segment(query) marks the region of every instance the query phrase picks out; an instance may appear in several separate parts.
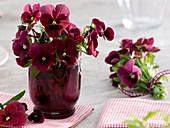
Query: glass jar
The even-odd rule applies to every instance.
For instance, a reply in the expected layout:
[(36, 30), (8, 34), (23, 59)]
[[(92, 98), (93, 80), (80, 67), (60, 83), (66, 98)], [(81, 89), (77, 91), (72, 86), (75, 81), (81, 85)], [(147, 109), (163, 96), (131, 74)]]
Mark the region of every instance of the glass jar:
[(38, 109), (42, 111), (44, 113), (45, 117), (45, 118), (58, 119), (66, 118), (74, 114), (75, 109), (74, 106), (76, 103), (79, 97), (81, 82), (81, 72), (80, 61), (79, 61), (74, 65), (70, 67), (69, 67), (64, 63), (59, 64), (54, 66), (51, 66), (50, 70), (45, 71), (41, 71), (35, 79), (32, 76), (33, 66), (29, 66), (29, 89), (30, 97), (35, 106), (34, 105), (34, 109)]

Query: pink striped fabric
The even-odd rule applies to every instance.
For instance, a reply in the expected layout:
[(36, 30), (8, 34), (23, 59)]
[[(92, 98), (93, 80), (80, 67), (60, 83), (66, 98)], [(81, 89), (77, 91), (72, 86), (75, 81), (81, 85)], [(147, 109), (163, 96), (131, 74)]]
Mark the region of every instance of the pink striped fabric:
[[(98, 124), (97, 128), (127, 128), (127, 125), (122, 123), (123, 121), (128, 120), (132, 120), (133, 118), (128, 115), (132, 114), (141, 119), (144, 117), (151, 111), (161, 110), (165, 112), (170, 116), (170, 103), (162, 102), (158, 101), (154, 101), (142, 99), (124, 98), (114, 98), (116, 99), (112, 99), (108, 100), (101, 114)], [(148, 121), (148, 125), (151, 126), (151, 125), (157, 128), (161, 127), (163, 125), (167, 125), (165, 121), (162, 119), (162, 115), (163, 114), (159, 113), (154, 117), (150, 118)]]
[[(25, 126), (21, 127), (24, 128), (71, 128), (75, 126), (89, 115), (91, 114), (94, 109), (95, 108), (89, 107), (91, 106), (79, 105), (75, 105), (75, 110), (76, 108), (74, 115), (72, 115), (72, 116), (65, 119), (45, 119), (45, 122), (43, 123), (33, 123), (29, 121), (27, 122)], [(20, 100), (18, 101), (23, 102), (25, 102), (28, 106), (28, 111), (25, 113), (30, 114), (33, 110), (33, 104), (29, 98), (28, 97), (24, 97)], [(9, 94), (3, 93), (0, 92), (0, 102), (3, 103), (4, 103), (10, 99), (13, 95)]]

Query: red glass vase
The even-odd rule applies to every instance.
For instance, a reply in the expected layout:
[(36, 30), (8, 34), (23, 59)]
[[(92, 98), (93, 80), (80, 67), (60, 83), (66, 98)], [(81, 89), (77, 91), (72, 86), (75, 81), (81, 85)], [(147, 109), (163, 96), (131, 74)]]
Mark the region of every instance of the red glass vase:
[(74, 65), (70, 67), (69, 67), (64, 63), (63, 63), (53, 66), (52, 65), (50, 70), (40, 72), (36, 78), (34, 79), (32, 76), (33, 66), (29, 66), (29, 89), (30, 97), (35, 106), (34, 105), (34, 109), (39, 109), (44, 113), (45, 117), (45, 118), (58, 119), (66, 118), (74, 114), (75, 109), (74, 106), (76, 103), (79, 97), (81, 81), (81, 75), (80, 62), (76, 62), (78, 63)]

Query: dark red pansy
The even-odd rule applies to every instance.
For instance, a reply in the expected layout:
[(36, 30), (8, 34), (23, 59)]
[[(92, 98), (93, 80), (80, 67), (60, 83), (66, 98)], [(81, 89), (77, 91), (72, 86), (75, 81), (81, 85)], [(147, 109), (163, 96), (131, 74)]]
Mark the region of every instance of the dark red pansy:
[(30, 51), (30, 45), (29, 41), (27, 37), (28, 35), (28, 31), (26, 30), (22, 32), (20, 37), (19, 38), (19, 39), (12, 40), (14, 41), (12, 48), (15, 55), (20, 57), (21, 60), (25, 58), (27, 56)]
[(93, 20), (92, 18), (92, 22), (96, 27), (95, 28), (100, 37), (104, 37), (103, 31), (105, 30), (105, 26), (104, 22), (101, 21), (96, 18), (94, 18)]
[(65, 40), (55, 39), (52, 41), (52, 45), (55, 47), (58, 57), (58, 58), (60, 61), (64, 61), (68, 66), (72, 66), (72, 65), (76, 64), (77, 60), (78, 52), (76, 48), (76, 43), (72, 38), (68, 38)]
[(129, 60), (125, 65), (125, 67), (121, 66), (119, 68), (117, 72), (117, 76), (121, 79), (122, 84), (129, 87), (130, 88), (136, 87), (135, 86), (139, 80), (141, 75), (141, 71), (139, 67), (135, 66), (135, 63), (133, 59)]
[(137, 46), (142, 46), (142, 48), (144, 51), (151, 52), (158, 52), (161, 50), (157, 47), (153, 47), (154, 42), (154, 38), (148, 38), (150, 39), (144, 38), (140, 38), (140, 40), (139, 38), (135, 44)]
[(104, 32), (104, 35), (108, 41), (112, 41), (114, 38), (114, 32), (112, 28), (108, 27)]
[(15, 100), (13, 101), (12, 101), (8, 104), (15, 104), (16, 108), (17, 106), (17, 111), (21, 111), (25, 113), (27, 106), (25, 103), (21, 103)]
[(116, 51), (111, 51), (113, 52), (110, 52), (108, 56), (105, 58), (105, 62), (108, 64), (110, 64), (114, 66), (116, 64), (120, 61), (120, 53)]
[[(96, 18), (95, 17), (92, 21), (92, 22), (95, 26), (95, 28), (94, 28), (97, 32), (99, 36), (104, 38), (105, 40), (105, 36), (108, 41), (112, 41), (114, 38), (114, 32), (112, 28), (110, 27), (109, 26), (106, 30), (105, 27), (105, 26), (104, 22), (101, 21)], [(93, 29), (92, 30), (93, 32)]]
[(34, 121), (34, 123), (43, 123), (45, 119), (44, 114), (42, 113), (43, 112), (37, 109), (34, 109), (34, 113), (33, 111), (28, 117), (29, 122), (30, 121)]
[(38, 43), (33, 43), (31, 46), (31, 51), (30, 55), (32, 59), (32, 65), (36, 67), (37, 70), (42, 71), (48, 70), (50, 66), (55, 65), (56, 59), (53, 55), (54, 51), (54, 49), (52, 45), (47, 43), (41, 45)]
[(40, 4), (38, 3), (39, 4), (34, 4), (33, 7), (33, 9), (32, 9), (30, 4), (28, 4), (24, 7), (24, 11), (21, 17), (21, 20), (23, 20), (25, 24), (26, 23), (30, 23), (29, 24), (33, 22), (35, 20), (37, 23), (39, 20), (41, 15), (40, 14)]
[(122, 54), (130, 56), (132, 55), (133, 51), (137, 49), (137, 46), (136, 48), (135, 44), (132, 43), (132, 40), (124, 39), (126, 40), (122, 40), (122, 44), (121, 45), (122, 49), (118, 51), (121, 55)]
[(45, 28), (45, 30), (49, 36), (55, 38), (60, 35), (61, 35), (62, 30), (64, 29), (70, 24), (69, 19), (70, 12), (68, 7), (67, 6), (63, 4), (59, 4), (54, 7), (53, 5), (47, 4), (49, 5), (45, 5), (40, 8), (40, 10), (42, 14), (41, 18), (40, 19), (40, 20), (42, 24)]
[(124, 39), (121, 41), (121, 45), (120, 48), (123, 48), (129, 44), (132, 44), (134, 42), (130, 39)]
[(25, 107), (20, 103), (16, 101), (9, 103), (5, 108), (4, 112), (3, 110), (0, 110), (0, 125), (3, 126), (9, 126), (7, 127), (11, 126), (9, 127), (14, 126), (22, 126), (26, 124), (27, 120), (27, 116), (25, 114)]
[(78, 43), (83, 43), (84, 42), (84, 38), (80, 35), (81, 33), (81, 29), (78, 28), (75, 24), (71, 23), (70, 23), (68, 27), (65, 29), (65, 33), (67, 34), (68, 38), (72, 38), (73, 39)]
[(94, 55), (92, 56), (97, 57), (99, 52), (95, 49), (98, 47), (98, 43), (97, 38), (98, 40), (97, 32), (96, 31), (92, 31), (89, 35), (88, 37), (89, 41), (87, 45), (88, 56), (89, 55)]
[(19, 66), (23, 67), (30, 62), (29, 60), (31, 59), (29, 55), (26, 55), (26, 57), (24, 59), (16, 58), (16, 61)]

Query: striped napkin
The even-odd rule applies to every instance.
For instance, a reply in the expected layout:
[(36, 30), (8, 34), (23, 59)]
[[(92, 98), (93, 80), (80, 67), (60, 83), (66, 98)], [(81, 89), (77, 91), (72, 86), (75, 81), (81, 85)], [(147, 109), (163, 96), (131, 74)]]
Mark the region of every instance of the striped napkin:
[[(131, 118), (130, 115), (131, 113), (140, 119), (141, 119), (144, 117), (151, 111), (161, 110), (168, 114), (169, 117), (170, 115), (170, 103), (162, 102), (158, 101), (154, 101), (142, 99), (124, 98), (114, 98), (116, 99), (112, 99), (108, 100), (100, 116), (97, 128), (127, 128), (127, 126), (126, 124), (122, 124), (123, 121), (128, 120), (133, 120), (132, 116)], [(161, 127), (163, 125), (167, 125), (165, 121), (162, 119), (162, 115), (163, 114), (159, 113), (154, 117), (150, 118), (148, 121), (149, 126), (153, 126), (157, 128)]]
[[(70, 128), (75, 127), (75, 126), (89, 115), (91, 114), (94, 109), (95, 108), (93, 108), (89, 106), (81, 105), (75, 105), (75, 112), (73, 116), (72, 114), (72, 116), (65, 119), (45, 119), (45, 122), (43, 123), (33, 123), (29, 121), (27, 122), (25, 126), (21, 127), (24, 128)], [(30, 99), (27, 97), (24, 97), (18, 101), (20, 102), (24, 102), (26, 103), (28, 107), (28, 111), (25, 113), (30, 114), (33, 110), (33, 106), (34, 106)], [(4, 103), (10, 99), (13, 95), (0, 92), (0, 102), (3, 103)]]

